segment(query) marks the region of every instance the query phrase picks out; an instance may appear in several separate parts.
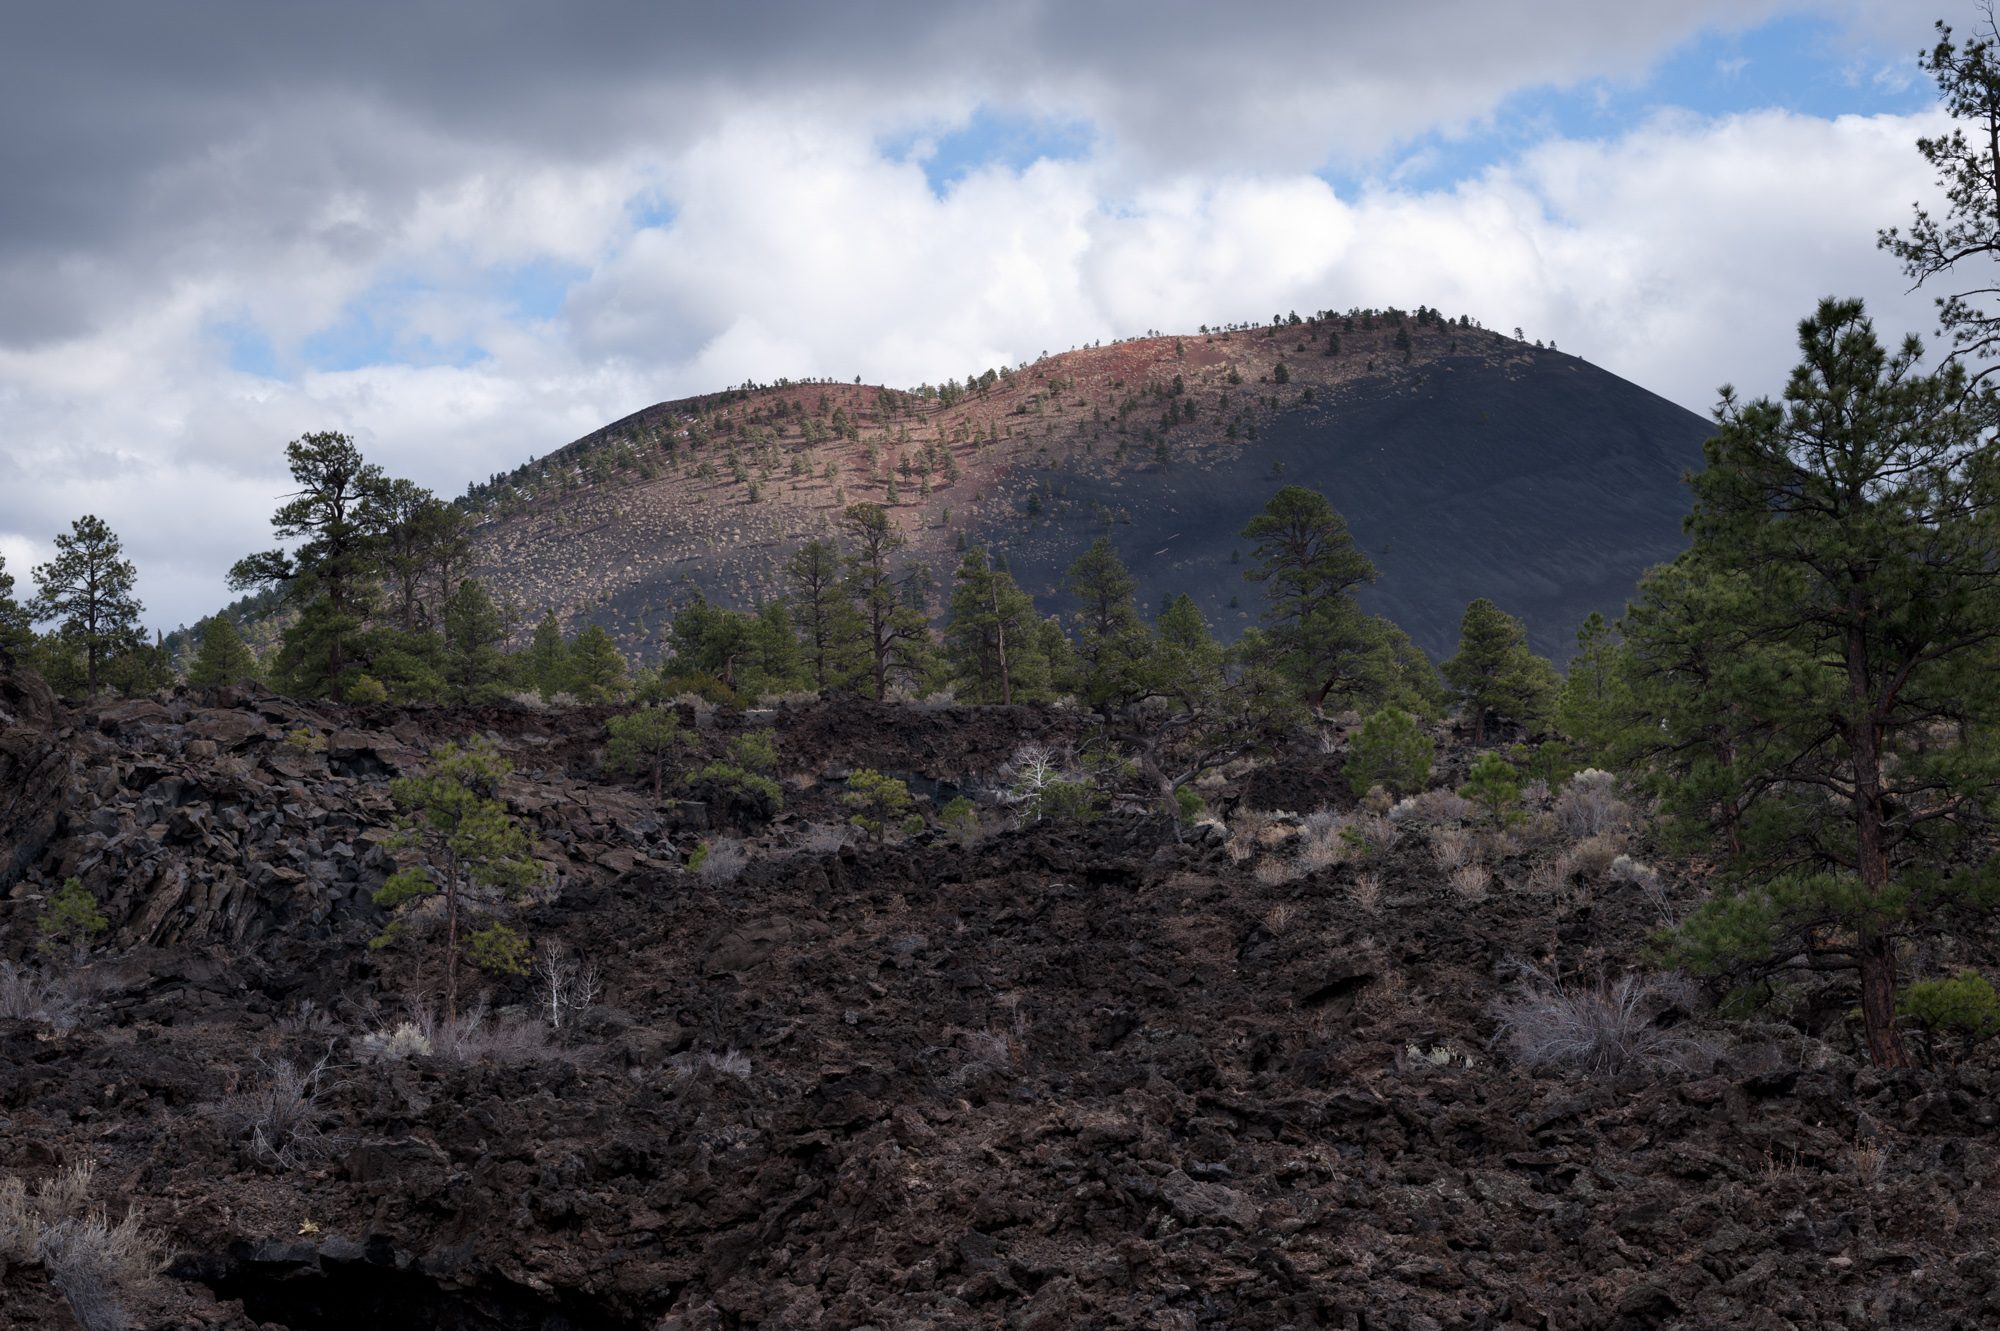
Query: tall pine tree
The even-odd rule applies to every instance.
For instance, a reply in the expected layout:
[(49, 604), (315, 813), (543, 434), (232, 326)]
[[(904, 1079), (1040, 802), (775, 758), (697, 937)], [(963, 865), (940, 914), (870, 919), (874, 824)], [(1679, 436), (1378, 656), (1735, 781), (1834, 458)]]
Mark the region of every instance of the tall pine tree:
[(87, 696), (96, 698), (105, 662), (114, 652), (143, 643), (136, 621), (143, 607), (132, 593), (137, 574), (133, 563), (123, 557), (122, 543), (101, 519), (90, 514), (73, 521), (71, 533), (55, 536), (56, 558), (32, 571), (38, 589), (26, 612), (36, 621), (58, 621), (58, 631), (78, 647), (84, 660)]
[(1694, 477), (1693, 548), (1625, 623), (1633, 671), (1659, 734), (1651, 768), (1668, 791), (1706, 804), (1710, 820), (1733, 838), (1727, 882), (1681, 931), (1687, 963), (1710, 972), (1753, 978), (1796, 966), (1857, 973), (1866, 1048), (1880, 1066), (1909, 1063), (1896, 1023), (1899, 945), (1912, 935), (1957, 930), (2000, 897), (1988, 834), (2000, 780), (2000, 473), (1990, 439), (2000, 414), (1991, 395), (1972, 392), (1960, 366), (1920, 374), (1916, 339), (1887, 354), (1858, 301), (1828, 301), (1799, 326), (1801, 360), (1780, 401), (1741, 402), (1726, 388), (1703, 471)]

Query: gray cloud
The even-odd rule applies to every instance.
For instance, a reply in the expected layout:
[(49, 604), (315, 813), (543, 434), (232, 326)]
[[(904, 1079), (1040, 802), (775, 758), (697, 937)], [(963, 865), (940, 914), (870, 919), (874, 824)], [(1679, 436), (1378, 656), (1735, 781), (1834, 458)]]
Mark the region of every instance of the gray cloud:
[[(1892, 266), (1868, 242), (1924, 185), (1905, 121), (1850, 127), (1781, 119), (1655, 125), (1603, 144), (1559, 144), (1444, 192), (1336, 194), (1309, 173), (1330, 164), (1366, 170), (1410, 137), (1476, 122), (1521, 88), (1633, 76), (1699, 27), (1752, 23), (1785, 3), (1618, 6), (1575, 0), (1409, 6), (1011, 3), (546, 6), (519, 1), (294, 6), (131, 2), (11, 12), (0, 72), (0, 545), (16, 572), (79, 512), (98, 511), (128, 538), (154, 619), (167, 625), (215, 607), (228, 561), (267, 542), (283, 442), (310, 428), (347, 428), (389, 469), (450, 492), (649, 402), (754, 377), (818, 373), (910, 384), (1118, 334), (1321, 305), (1424, 301), (1529, 329), (1700, 408), (1721, 377), (1768, 387), (1789, 361), (1789, 327), (1825, 290), (1867, 291), (1905, 327), (1923, 327), (1924, 301), (1897, 302)], [(977, 106), (1092, 123), (1098, 144), (1088, 160), (971, 174), (940, 200), (915, 165), (883, 159), (880, 139), (957, 124)], [(286, 356), (368, 291), (403, 281), (426, 293), (398, 307), (399, 332), (485, 349), (473, 364), (309, 372)], [(486, 274), (548, 260), (583, 274), (556, 316), (524, 320)], [(1904, 51), (1923, 43), (1929, 23), (1902, 5), (1852, 0), (1844, 20)], [(287, 374), (270, 381), (228, 369), (219, 330), (234, 323), (268, 333)], [(672, 227), (635, 232), (626, 209), (643, 196), (677, 209)]]

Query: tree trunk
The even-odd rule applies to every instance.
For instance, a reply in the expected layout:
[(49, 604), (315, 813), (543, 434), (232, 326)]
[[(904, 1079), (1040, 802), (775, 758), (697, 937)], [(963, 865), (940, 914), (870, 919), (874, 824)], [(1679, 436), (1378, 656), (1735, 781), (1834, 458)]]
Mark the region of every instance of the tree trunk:
[(450, 1026), (456, 1023), (456, 988), (458, 949), (458, 874), (456, 860), (454, 856), (448, 863), (446, 891), (447, 905), (446, 1024)]
[[(1850, 703), (1855, 709), (1848, 723), (1852, 755), (1856, 837), (1856, 867), (1870, 905), (1881, 900), (1889, 888), (1889, 868), (1884, 840), (1881, 765), (1882, 732), (1868, 698), (1865, 647), (1858, 632), (1849, 635)], [(1859, 922), (1859, 950), (1864, 1036), (1872, 1062), (1883, 1068), (1905, 1068), (1913, 1065), (1895, 1025), (1897, 975), (1894, 938), (1881, 935), (1878, 921), (1872, 918)]]
[(991, 573), (989, 567), (989, 587), (995, 620), (997, 655), (1001, 681), (1003, 705), (1011, 705), (1011, 683), (1006, 651), (1005, 626), (997, 601), (997, 579)]

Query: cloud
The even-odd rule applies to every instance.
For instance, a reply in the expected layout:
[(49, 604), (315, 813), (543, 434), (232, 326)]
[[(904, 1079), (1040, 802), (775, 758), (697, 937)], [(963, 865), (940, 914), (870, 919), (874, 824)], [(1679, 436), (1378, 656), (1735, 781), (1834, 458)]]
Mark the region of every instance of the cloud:
[[(656, 400), (784, 374), (931, 382), (1113, 336), (1330, 306), (1426, 303), (1547, 338), (1700, 410), (1725, 377), (1754, 393), (1780, 385), (1796, 320), (1824, 293), (1867, 294), (1894, 330), (1928, 325), (1929, 301), (1909, 297), (1872, 238), (1929, 188), (1911, 145), (1925, 117), (1661, 116), (1596, 137), (1555, 136), (1433, 188), (1435, 153), (1527, 89), (1633, 81), (1697, 30), (1749, 26), (1785, 5), (1604, 6), (1577, 0), (1416, 7), (1001, 4), (962, 9), (911, 4), (636, 7), (579, 18), (520, 1), (463, 6), (93, 6), (88, 26), (47, 6), (21, 14), (0, 57), (0, 307), (0, 543), (18, 575), (77, 514), (96, 511), (127, 539), (155, 623), (190, 621), (222, 602), (228, 562), (267, 543), (286, 441), (309, 429), (348, 429), (372, 459), (449, 494)], [(1915, 49), (1907, 8), (1854, 3), (1843, 21), (1893, 50)]]

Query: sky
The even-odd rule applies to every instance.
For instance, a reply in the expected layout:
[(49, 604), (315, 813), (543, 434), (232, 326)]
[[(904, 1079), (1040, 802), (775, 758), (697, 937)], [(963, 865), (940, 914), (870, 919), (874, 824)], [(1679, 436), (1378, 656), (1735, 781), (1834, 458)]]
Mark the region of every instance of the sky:
[(238, 556), (270, 546), (269, 516), (287, 487), (283, 445), (308, 430), (348, 431), (370, 460), (450, 495), (648, 404), (747, 381), (824, 376), (911, 387), (1109, 338), (1325, 308), (1427, 304), (1555, 344), (1702, 413), (1725, 382), (1752, 396), (1782, 390), (1798, 322), (1822, 295), (1864, 296), (1885, 335), (1934, 330), (1930, 292), (1913, 292), (1874, 237), (1937, 192), (1913, 142), (1945, 124), (1918, 60), (1938, 17), (1969, 30), (1979, 15), (1895, 0), (1688, 0), (1646, 7), (1577, 0), (1272, 3), (766, 0), (756, 5), (430, 0), (304, 5), (105, 0), (13, 10), (0, 56), (0, 550), (20, 586), (79, 514), (104, 517), (136, 563), (149, 626), (191, 623), (230, 599), (224, 573)]

